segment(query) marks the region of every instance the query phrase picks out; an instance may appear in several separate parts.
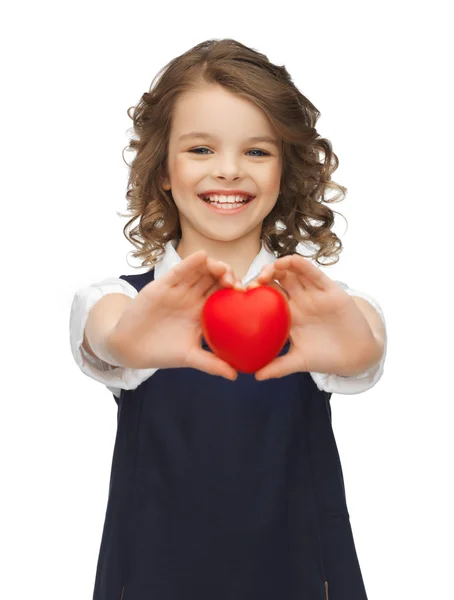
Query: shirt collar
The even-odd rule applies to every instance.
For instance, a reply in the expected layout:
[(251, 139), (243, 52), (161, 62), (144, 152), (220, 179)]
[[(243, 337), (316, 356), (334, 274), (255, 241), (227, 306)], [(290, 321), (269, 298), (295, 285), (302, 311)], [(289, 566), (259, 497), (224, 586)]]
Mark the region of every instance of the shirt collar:
[[(155, 266), (155, 278), (157, 279), (165, 274), (182, 260), (176, 250), (179, 240), (176, 238), (166, 243), (165, 248), (165, 252), (163, 256)], [(278, 259), (274, 254), (268, 250), (262, 239), (261, 249), (254, 259), (250, 266), (248, 271), (242, 281), (242, 285), (246, 285), (259, 274), (262, 268), (267, 264), (272, 263)]]

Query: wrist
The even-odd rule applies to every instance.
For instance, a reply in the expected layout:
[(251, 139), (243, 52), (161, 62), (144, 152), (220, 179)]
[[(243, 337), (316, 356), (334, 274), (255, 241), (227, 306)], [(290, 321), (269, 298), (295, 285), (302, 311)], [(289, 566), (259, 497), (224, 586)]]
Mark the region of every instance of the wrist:
[(123, 367), (117, 348), (114, 341), (115, 328), (112, 328), (105, 336), (104, 338), (97, 343), (91, 344), (92, 349), (98, 358), (107, 363), (115, 367)]
[(352, 364), (336, 373), (337, 376), (345, 378), (360, 378), (369, 375), (380, 363), (383, 356), (385, 344), (384, 339), (374, 333), (373, 340), (369, 346), (366, 353), (364, 353), (360, 360)]

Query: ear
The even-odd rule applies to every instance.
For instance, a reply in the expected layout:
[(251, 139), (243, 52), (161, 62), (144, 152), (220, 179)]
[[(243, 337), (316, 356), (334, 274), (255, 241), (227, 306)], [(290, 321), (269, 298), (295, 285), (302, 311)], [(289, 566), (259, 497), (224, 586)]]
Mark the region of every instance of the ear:
[(161, 176), (161, 184), (163, 189), (167, 191), (171, 189), (171, 187), (169, 179), (167, 176), (163, 176), (162, 178)]

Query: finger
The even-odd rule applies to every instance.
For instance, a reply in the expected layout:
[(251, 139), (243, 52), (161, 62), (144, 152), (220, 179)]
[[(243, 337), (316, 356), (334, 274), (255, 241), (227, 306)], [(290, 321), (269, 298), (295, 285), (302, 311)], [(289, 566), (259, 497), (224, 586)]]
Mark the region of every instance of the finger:
[(281, 274), (277, 273), (276, 279), (286, 292), (292, 299), (296, 297), (302, 293), (306, 293), (310, 288), (304, 280), (303, 278), (299, 278), (296, 274), (289, 270), (288, 270)]
[(191, 352), (190, 352), (187, 358), (187, 366), (197, 369), (212, 375), (217, 375), (228, 379), (234, 381), (238, 378), (238, 374), (235, 369), (217, 357), (211, 352), (200, 348), (196, 348)]
[[(305, 290), (309, 290), (317, 286), (311, 277), (308, 276), (304, 269), (298, 267), (296, 260), (296, 255), (289, 255), (276, 260), (274, 264), (274, 279), (279, 281), (285, 289), (287, 289), (289, 293), (294, 293), (302, 288)], [(307, 260), (302, 257), (298, 257), (303, 261)], [(301, 261), (298, 266), (301, 267)]]
[[(288, 294), (286, 287), (286, 282), (288, 278), (288, 274), (292, 267), (291, 256), (287, 256), (276, 260), (275, 262), (264, 267), (255, 281), (260, 284), (266, 285), (271, 283), (273, 281), (277, 281)], [(301, 284), (304, 288), (304, 282), (302, 279)]]
[(266, 284), (270, 282), (270, 281), (274, 279), (275, 271), (274, 263), (272, 264), (268, 264), (264, 266), (261, 270), (259, 274), (256, 278), (252, 283)]
[(287, 354), (276, 358), (263, 368), (255, 373), (255, 380), (262, 381), (273, 378), (280, 378), (293, 373), (302, 371), (303, 366), (300, 364), (301, 362), (296, 354), (290, 349)]
[[(220, 280), (226, 287), (232, 285), (229, 280), (233, 281), (233, 272), (230, 266), (226, 264), (209, 258), (205, 252), (205, 260), (200, 259), (196, 261), (189, 261), (190, 256), (185, 260), (189, 263), (185, 271), (181, 271), (181, 276), (180, 285), (183, 285), (190, 292), (195, 292), (196, 294), (205, 294), (208, 289), (212, 286), (214, 279)], [(199, 252), (194, 254), (200, 254)]]
[[(195, 293), (195, 296), (198, 297), (202, 296), (207, 299), (213, 293), (224, 288), (232, 288), (236, 284), (232, 284), (232, 275), (226, 274), (221, 276), (219, 279), (214, 277), (211, 273), (209, 273), (201, 278), (196, 284), (191, 287), (190, 291)], [(227, 279), (228, 276), (231, 279)]]
[(212, 272), (209, 267), (209, 261), (212, 260), (207, 257), (205, 261), (201, 264), (195, 266), (191, 271), (187, 273), (185, 283), (189, 288), (188, 292), (192, 292), (194, 287), (199, 285), (203, 280), (209, 279), (214, 280), (215, 276)]
[(222, 288), (222, 284), (225, 288), (232, 286), (233, 276), (233, 271), (227, 264), (208, 258), (204, 263), (194, 267), (192, 271), (186, 274), (184, 283), (187, 288), (187, 293), (197, 297), (204, 296), (207, 294)]
[(308, 286), (316, 287), (321, 290), (326, 290), (333, 282), (327, 275), (309, 259), (297, 254), (292, 255), (291, 270)]
[(214, 292), (222, 288), (218, 280), (214, 278), (209, 272), (208, 274), (199, 279), (197, 283), (190, 288), (190, 292), (192, 292), (196, 298), (204, 297), (205, 298), (210, 295)]
[(233, 288), (238, 289), (238, 286), (242, 284), (236, 277), (230, 265), (221, 261), (215, 261), (214, 259), (208, 258), (207, 262), (207, 266), (210, 271), (219, 281), (223, 287)]
[[(231, 280), (226, 280), (227, 273), (219, 278), (214, 277), (216, 276), (210, 274), (211, 281), (211, 285), (206, 287), (204, 291), (203, 295), (206, 301), (214, 292), (227, 288), (232, 288), (237, 289), (238, 282), (235, 280), (232, 286)], [(234, 278), (233, 272), (232, 270), (230, 277)]]
[(271, 275), (267, 272), (263, 278), (259, 277), (255, 280), (257, 283), (270, 286), (285, 294), (289, 298), (302, 291), (306, 290), (303, 280), (298, 279), (295, 274), (288, 270), (274, 270)]
[(194, 282), (201, 275), (195, 275), (195, 272), (202, 267), (202, 265), (206, 264), (207, 256), (206, 251), (202, 249), (192, 254), (170, 269), (170, 271), (164, 276), (168, 285), (173, 287), (181, 284), (188, 285), (192, 285)]
[(212, 257), (208, 257), (207, 260), (207, 264), (210, 269), (218, 275), (221, 273), (226, 271), (229, 267), (229, 265), (225, 262), (214, 259)]

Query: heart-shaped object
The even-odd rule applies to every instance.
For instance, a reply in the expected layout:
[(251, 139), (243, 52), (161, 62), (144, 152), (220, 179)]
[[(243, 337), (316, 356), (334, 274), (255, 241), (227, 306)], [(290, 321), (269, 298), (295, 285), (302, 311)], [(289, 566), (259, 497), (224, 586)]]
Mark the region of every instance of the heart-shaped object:
[(247, 290), (223, 289), (216, 291), (208, 298), (202, 310), (201, 321), (203, 335), (208, 345), (215, 354), (238, 371), (245, 373), (254, 373), (266, 365), (279, 354), (288, 339), (291, 322), (291, 315), (287, 300), (282, 293), (267, 284)]

